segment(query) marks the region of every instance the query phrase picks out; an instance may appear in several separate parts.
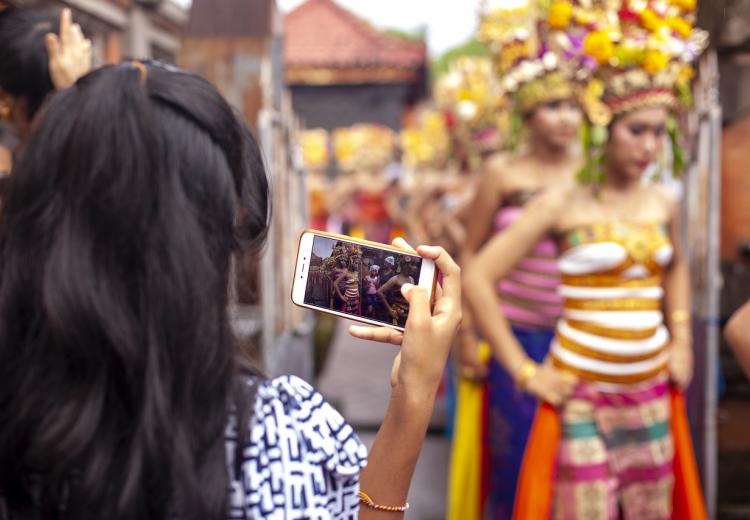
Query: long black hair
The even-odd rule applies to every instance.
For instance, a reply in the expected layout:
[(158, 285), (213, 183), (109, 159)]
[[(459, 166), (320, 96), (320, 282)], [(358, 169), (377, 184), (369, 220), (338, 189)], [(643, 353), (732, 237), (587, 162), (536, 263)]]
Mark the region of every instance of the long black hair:
[(0, 12), (0, 87), (15, 97), (24, 99), (27, 103), (27, 116), (30, 121), (43, 103), (45, 99), (54, 89), (49, 70), (49, 60), (45, 44), (45, 36), (49, 33), (59, 33), (59, 16), (45, 10), (8, 8)]
[(269, 211), (268, 184), (258, 146), (232, 109), (210, 84), (196, 76), (171, 67), (138, 63), (112, 66), (90, 73), (51, 101), (10, 181), (0, 221), (0, 488), (13, 518), (88, 519), (220, 519), (225, 515), (228, 487), (223, 435), (239, 367), (227, 313), (230, 257), (241, 249), (250, 252), (260, 246), (266, 234)]

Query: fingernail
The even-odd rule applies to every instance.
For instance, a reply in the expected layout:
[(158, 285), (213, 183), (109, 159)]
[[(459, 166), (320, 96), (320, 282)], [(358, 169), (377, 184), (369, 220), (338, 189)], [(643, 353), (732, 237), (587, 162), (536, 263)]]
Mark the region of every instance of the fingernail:
[(408, 283), (406, 283), (402, 285), (401, 290), (402, 293), (405, 297), (413, 288), (414, 290), (415, 285)]

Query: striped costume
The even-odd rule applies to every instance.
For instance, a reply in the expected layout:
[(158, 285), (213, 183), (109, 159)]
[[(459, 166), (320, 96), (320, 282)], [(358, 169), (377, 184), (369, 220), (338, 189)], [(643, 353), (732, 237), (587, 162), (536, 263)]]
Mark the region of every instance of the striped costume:
[[(552, 504), (553, 518), (608, 520), (622, 518), (644, 520), (672, 518), (675, 450), (671, 425), (673, 412), (666, 369), (669, 334), (663, 324), (662, 305), (663, 301), (662, 272), (672, 259), (673, 251), (665, 225), (612, 223), (584, 227), (569, 233), (559, 263), (562, 279), (560, 293), (564, 299), (564, 309), (550, 353), (550, 361), (560, 369), (576, 374), (582, 382), (560, 412), (559, 440), (549, 439), (556, 447), (557, 464)], [(530, 502), (524, 475), (540, 468), (537, 452), (545, 449), (537, 441), (537, 424), (526, 456), (517, 505), (516, 519)]]
[[(503, 520), (511, 517), (516, 489), (516, 482), (538, 401), (531, 396), (517, 390), (514, 380), (494, 357), (491, 361), (487, 385), (488, 395), (487, 442), (489, 453), (489, 506), (492, 519)], [(532, 251), (511, 273), (498, 283), (498, 291), (504, 313), (512, 327), (516, 338), (523, 347), (528, 356), (538, 362), (542, 362), (547, 355), (554, 335), (555, 324), (561, 313), (561, 299), (557, 292), (560, 280), (557, 264), (558, 246), (550, 237), (536, 245)], [(495, 227), (497, 234), (502, 233), (521, 216), (524, 205), (534, 196), (534, 192), (517, 192), (505, 199), (505, 203), (496, 216)]]

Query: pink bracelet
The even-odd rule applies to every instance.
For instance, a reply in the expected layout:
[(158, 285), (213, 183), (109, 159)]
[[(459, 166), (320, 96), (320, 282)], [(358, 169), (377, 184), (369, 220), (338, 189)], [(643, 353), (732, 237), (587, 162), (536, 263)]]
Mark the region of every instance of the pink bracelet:
[(374, 510), (384, 511), (389, 512), (404, 512), (410, 508), (408, 503), (404, 506), (386, 506), (375, 504), (371, 497), (364, 492), (360, 491), (358, 496), (361, 503), (370, 508)]

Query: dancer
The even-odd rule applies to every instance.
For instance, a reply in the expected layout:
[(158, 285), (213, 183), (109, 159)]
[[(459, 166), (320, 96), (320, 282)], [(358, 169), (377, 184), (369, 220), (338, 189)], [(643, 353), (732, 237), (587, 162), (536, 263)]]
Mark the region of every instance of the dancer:
[(327, 131), (323, 129), (315, 129), (302, 132), (301, 141), (303, 161), (307, 171), (307, 180), (309, 227), (314, 230), (327, 231), (328, 227), (328, 219), (330, 214), (328, 198), (331, 190), (331, 186), (326, 176), (329, 160), (328, 146), (329, 136)]
[(388, 280), (385, 284), (378, 289), (377, 293), (389, 317), (391, 318), (393, 325), (403, 326), (408, 315), (409, 309), (409, 304), (407, 300), (403, 298), (401, 287), (407, 284), (415, 284), (416, 267), (409, 256), (401, 256), (398, 262), (397, 274)]
[[(678, 391), (670, 396), (670, 384), (679, 390), (686, 388), (692, 376), (689, 279), (679, 242), (679, 206), (662, 187), (641, 183), (645, 170), (659, 159), (670, 128), (670, 109), (676, 106), (679, 94), (689, 90), (690, 62), (700, 53), (705, 40), (701, 32), (692, 29), (693, 13), (689, 4), (671, 5), (667, 12), (658, 14), (642, 4), (628, 3), (618, 12), (591, 10), (577, 4), (555, 37), (583, 42), (580, 62), (571, 57), (572, 64), (598, 63), (596, 82), (584, 98), (587, 115), (596, 126), (586, 131), (589, 160), (581, 172), (586, 184), (546, 192), (530, 203), (527, 212), (503, 234), (492, 240), (469, 265), (464, 285), (472, 290), (467, 297), (480, 331), (520, 388), (545, 401), (529, 441), (516, 502), (515, 518), (546, 518), (553, 509), (555, 518), (615, 519), (621, 511), (627, 519), (706, 518), (686, 425), (684, 405)], [(563, 312), (548, 360), (542, 365), (525, 353), (504, 317), (481, 312), (499, 299), (491, 287), (507, 276), (541, 237), (554, 235), (562, 249), (559, 265), (562, 275)], [(627, 52), (628, 60), (616, 61), (612, 57)], [(584, 26), (574, 26), (572, 20), (591, 20)], [(609, 39), (612, 34), (622, 35), (616, 43)], [(548, 405), (559, 407), (559, 414)]]
[[(490, 49), (502, 78), (509, 78), (528, 67), (540, 67), (540, 75), (504, 84), (514, 119), (522, 124), (508, 140), (521, 141), (511, 153), (498, 153), (486, 159), (475, 197), (466, 216), (467, 235), (462, 247), (461, 263), (467, 265), (481, 246), (494, 234), (500, 234), (521, 216), (524, 206), (544, 189), (570, 184), (583, 163), (577, 142), (582, 116), (576, 97), (576, 83), (571, 72), (554, 64), (562, 62), (562, 55), (550, 51), (545, 39), (548, 34), (546, 11), (538, 12), (530, 5), (509, 12), (504, 8), (485, 4), (479, 33)], [(475, 499), (496, 519), (508, 519), (512, 514), (518, 473), (537, 405), (535, 398), (518, 390), (511, 376), (480, 342), (468, 307), (464, 314), (459, 351), (459, 396), (453, 466), (456, 481), (466, 481), (465, 473), (483, 471), (481, 478), (489, 500)], [(547, 354), (554, 334), (554, 325), (561, 312), (561, 302), (557, 292), (559, 277), (556, 266), (557, 248), (551, 237), (541, 237), (528, 256), (499, 283), (492, 282), (492, 289), (497, 290), (516, 339), (529, 357), (541, 363)], [(520, 27), (529, 27), (528, 37), (523, 43), (540, 51), (519, 56), (517, 61), (507, 61), (507, 56), (520, 43), (510, 36)], [(457, 502), (456, 518), (466, 508)], [(479, 452), (468, 453), (472, 446), (481, 446)], [(462, 486), (455, 494), (467, 493)]]

